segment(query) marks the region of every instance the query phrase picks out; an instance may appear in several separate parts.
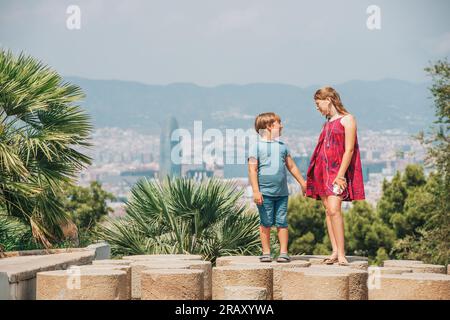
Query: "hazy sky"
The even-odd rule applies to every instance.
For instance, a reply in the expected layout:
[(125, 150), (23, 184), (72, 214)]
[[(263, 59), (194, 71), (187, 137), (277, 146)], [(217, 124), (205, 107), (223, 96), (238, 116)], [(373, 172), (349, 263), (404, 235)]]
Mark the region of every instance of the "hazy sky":
[[(273, 0), (160, 0), (88, 0), (84, 1), (46, 0), (0, 0), (0, 46), (17, 52), (24, 51), (44, 61), (66, 76), (78, 76), (90, 78), (131, 80), (153, 84), (163, 84), (175, 82), (191, 82), (201, 85), (211, 86), (226, 83), (276, 82), (304, 86), (315, 84), (334, 84), (356, 79), (371, 80), (394, 78), (415, 81), (427, 80), (423, 71), (430, 61), (448, 56), (450, 52), (450, 1), (402, 0), (329, 0), (325, 1)], [(381, 30), (369, 30), (365, 24), (369, 14), (365, 12), (369, 5), (377, 5), (381, 10)], [(68, 5), (78, 5), (81, 11), (81, 30), (69, 30), (66, 26)]]

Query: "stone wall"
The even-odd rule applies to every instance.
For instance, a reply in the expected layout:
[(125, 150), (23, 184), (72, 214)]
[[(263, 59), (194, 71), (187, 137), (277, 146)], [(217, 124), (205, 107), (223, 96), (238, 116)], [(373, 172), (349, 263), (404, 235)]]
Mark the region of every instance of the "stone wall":
[(93, 260), (109, 258), (110, 249), (108, 244), (104, 243), (98, 243), (84, 248), (37, 250), (6, 252), (0, 260), (0, 299), (5, 300), (34, 300), (36, 297), (36, 275), (38, 272), (68, 269), (70, 266), (91, 264)]
[(109, 248), (97, 244), (87, 248), (38, 256), (23, 254), (0, 260), (0, 299), (46, 299), (139, 300), (205, 300), (218, 299), (233, 300), (237, 299), (272, 300), (395, 300), (399, 299), (410, 300), (450, 300), (450, 276), (445, 266), (425, 264), (421, 261), (403, 260), (386, 260), (382, 267), (368, 266), (367, 258), (349, 256), (347, 265), (326, 265), (322, 263), (325, 256), (293, 256), (290, 263), (260, 262), (257, 256), (234, 256), (218, 257), (215, 266), (198, 255), (182, 254), (168, 254), (127, 256), (122, 259), (110, 259), (94, 260), (98, 258), (109, 258)]

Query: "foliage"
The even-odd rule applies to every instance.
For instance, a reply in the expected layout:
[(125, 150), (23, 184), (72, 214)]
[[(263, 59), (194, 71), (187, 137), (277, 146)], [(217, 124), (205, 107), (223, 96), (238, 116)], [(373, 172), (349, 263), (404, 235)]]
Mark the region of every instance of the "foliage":
[(238, 189), (234, 183), (213, 179), (207, 180), (199, 183), (187, 178), (174, 178), (159, 182), (142, 179), (133, 187), (131, 200), (127, 204), (127, 216), (121, 219), (108, 219), (106, 223), (99, 226), (98, 235), (111, 244), (112, 251), (114, 255), (169, 253), (182, 253), (201, 254), (205, 259), (209, 259), (214, 262), (218, 256), (228, 255), (255, 254), (260, 251), (259, 235), (258, 231), (259, 219), (255, 212), (246, 207), (241, 201), (243, 191)]
[(292, 196), (289, 198), (288, 209), (289, 241), (289, 250), (294, 254), (312, 254), (315, 249), (316, 243), (322, 243), (326, 231), (325, 216), (325, 211), (321, 202), (306, 197), (298, 196)]
[(415, 259), (422, 260), (429, 263), (448, 264), (450, 253), (450, 221), (449, 212), (444, 210), (448, 204), (448, 194), (443, 181), (443, 177), (437, 174), (432, 173), (428, 179), (426, 184), (417, 190), (408, 197), (405, 207), (405, 220), (410, 230), (405, 237), (401, 238), (396, 242), (391, 255), (401, 259)]
[(30, 228), (19, 219), (6, 214), (4, 207), (0, 206), (0, 257), (2, 256), (2, 252), (11, 251), (26, 250), (39, 249), (43, 246), (36, 242), (33, 236)]
[(0, 201), (7, 215), (15, 217), (30, 228), (34, 238), (48, 247), (62, 237), (61, 227), (71, 219), (56, 196), (64, 184), (72, 181), (80, 170), (90, 163), (90, 158), (75, 149), (89, 146), (88, 137), (92, 128), (87, 115), (76, 103), (84, 96), (79, 87), (64, 82), (56, 72), (35, 59), (21, 54), (17, 58), (10, 52), (0, 51)]
[(107, 201), (111, 201), (115, 200), (114, 195), (102, 189), (101, 183), (97, 181), (92, 181), (88, 187), (84, 187), (75, 185), (67, 185), (64, 192), (59, 195), (61, 203), (63, 204), (64, 210), (70, 214), (71, 219), (77, 227), (81, 242), (88, 242), (93, 239), (93, 232), (99, 223), (103, 221), (112, 210), (107, 204)]
[(449, 134), (450, 112), (450, 66), (447, 59), (438, 61), (424, 70), (432, 77), (432, 85), (430, 89), (434, 104), (436, 120), (431, 127), (431, 132), (420, 132), (417, 138), (427, 149), (426, 165), (435, 169), (437, 174), (430, 176), (425, 187), (417, 191), (416, 195), (412, 196), (406, 209), (407, 215), (420, 218), (412, 220), (417, 231), (409, 235), (397, 243), (395, 251), (399, 257), (421, 259), (428, 262), (435, 263), (448, 264), (450, 255), (450, 206), (449, 202), (450, 186), (450, 139)]
[(347, 252), (348, 252), (354, 255), (360, 255), (369, 257), (370, 260), (377, 260), (378, 255), (382, 255), (391, 249), (395, 240), (395, 234), (393, 230), (387, 226), (367, 201), (357, 201), (345, 214), (345, 232)]

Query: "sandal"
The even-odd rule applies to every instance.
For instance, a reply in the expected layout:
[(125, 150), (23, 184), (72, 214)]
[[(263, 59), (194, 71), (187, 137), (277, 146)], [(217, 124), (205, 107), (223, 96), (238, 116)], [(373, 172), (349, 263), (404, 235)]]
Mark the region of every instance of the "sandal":
[(268, 254), (264, 254), (259, 257), (261, 263), (262, 262), (272, 262), (272, 258), (270, 254), (270, 253)]
[(338, 265), (341, 266), (349, 266), (350, 265), (348, 261), (346, 262), (339, 262), (338, 260)]
[(328, 265), (332, 265), (337, 262), (338, 262), (338, 258), (326, 258), (321, 262), (324, 264)]
[(280, 253), (280, 254), (277, 259), (277, 262), (282, 263), (290, 262), (291, 260), (291, 259), (287, 253)]

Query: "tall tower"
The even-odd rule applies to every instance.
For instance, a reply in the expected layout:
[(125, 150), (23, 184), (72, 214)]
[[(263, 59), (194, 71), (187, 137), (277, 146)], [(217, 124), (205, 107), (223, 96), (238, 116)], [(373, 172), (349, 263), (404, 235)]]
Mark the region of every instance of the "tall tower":
[(174, 163), (173, 159), (171, 159), (171, 153), (173, 147), (180, 143), (180, 139), (172, 141), (171, 138), (172, 134), (175, 130), (179, 128), (178, 123), (175, 117), (171, 116), (166, 119), (166, 120), (162, 127), (160, 138), (160, 150), (159, 173), (158, 178), (162, 181), (166, 176), (173, 177), (181, 177), (181, 164)]

